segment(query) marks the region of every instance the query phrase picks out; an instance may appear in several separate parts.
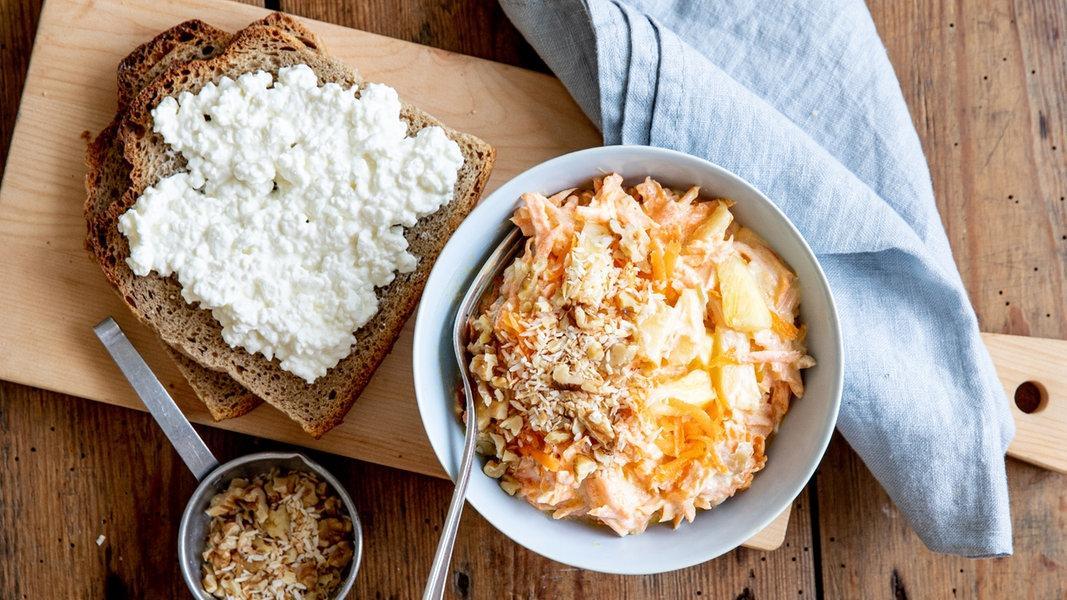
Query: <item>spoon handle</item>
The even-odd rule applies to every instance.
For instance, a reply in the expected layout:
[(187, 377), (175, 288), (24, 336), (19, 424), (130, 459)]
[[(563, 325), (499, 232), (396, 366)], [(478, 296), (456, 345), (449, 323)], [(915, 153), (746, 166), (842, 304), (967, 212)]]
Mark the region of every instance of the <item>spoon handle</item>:
[(493, 281), (507, 266), (509, 259), (524, 245), (521, 230), (512, 226), (509, 231), (490, 255), (476, 275), (457, 309), (453, 326), (453, 351), (465, 391), (465, 433), (460, 468), (456, 475), (454, 491), (424, 592), (423, 600), (437, 600), (443, 597), (446, 586), (452, 552), (462, 513), (473, 461), (477, 431), (477, 419), (475, 411), (475, 396), (467, 370), (464, 342), (468, 319)]
[(454, 491), (440, 536), (439, 541), (423, 595), (423, 600), (438, 600), (444, 596), (452, 553), (465, 502), (466, 491), (470, 477), (473, 459), (477, 426), (472, 393), (469, 383), (464, 376), (466, 428), (460, 468), (457, 474)]
[(109, 317), (94, 327), (94, 331), (124, 375), (192, 473), (199, 480), (216, 467), (218, 462), (158, 379), (112, 318)]

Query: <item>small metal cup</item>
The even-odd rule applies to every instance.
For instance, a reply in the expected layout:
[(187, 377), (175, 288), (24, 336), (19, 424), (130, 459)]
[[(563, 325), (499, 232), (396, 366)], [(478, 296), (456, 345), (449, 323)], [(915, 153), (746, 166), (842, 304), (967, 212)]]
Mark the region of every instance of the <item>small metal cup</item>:
[(205, 512), (213, 496), (225, 490), (231, 480), (238, 477), (250, 479), (274, 468), (284, 471), (296, 471), (312, 473), (326, 483), (329, 491), (340, 498), (352, 523), (353, 558), (334, 597), (343, 599), (353, 587), (362, 555), (362, 530), (355, 506), (340, 482), (323, 467), (300, 453), (286, 452), (266, 452), (247, 455), (220, 465), (151, 370), (114, 321), (109, 317), (95, 327), (94, 331), (186, 464), (200, 483), (187, 503), (180, 523), (178, 539), (178, 557), (183, 578), (194, 597), (203, 600), (213, 600), (201, 585), (202, 556), (211, 519)]
[(231, 480), (238, 477), (249, 479), (276, 468), (282, 471), (299, 471), (314, 474), (327, 483), (328, 491), (340, 497), (347, 514), (351, 519), (353, 531), (353, 558), (336, 593), (335, 598), (344, 598), (354, 585), (362, 553), (362, 537), (361, 526), (352, 500), (341, 484), (323, 467), (300, 453), (284, 452), (263, 452), (242, 456), (216, 467), (203, 477), (187, 504), (181, 520), (178, 536), (178, 557), (183, 578), (195, 597), (205, 600), (213, 598), (202, 589), (202, 556), (211, 519), (205, 512), (213, 496), (226, 489)]

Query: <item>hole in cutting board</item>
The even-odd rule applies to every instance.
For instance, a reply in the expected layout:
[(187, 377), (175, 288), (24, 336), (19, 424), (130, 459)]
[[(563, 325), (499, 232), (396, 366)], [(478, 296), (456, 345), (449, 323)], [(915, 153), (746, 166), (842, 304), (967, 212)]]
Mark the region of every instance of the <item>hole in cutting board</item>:
[(1014, 392), (1014, 400), (1017, 407), (1023, 412), (1027, 414), (1033, 414), (1045, 408), (1048, 400), (1046, 389), (1040, 383), (1033, 381), (1026, 381), (1019, 385)]

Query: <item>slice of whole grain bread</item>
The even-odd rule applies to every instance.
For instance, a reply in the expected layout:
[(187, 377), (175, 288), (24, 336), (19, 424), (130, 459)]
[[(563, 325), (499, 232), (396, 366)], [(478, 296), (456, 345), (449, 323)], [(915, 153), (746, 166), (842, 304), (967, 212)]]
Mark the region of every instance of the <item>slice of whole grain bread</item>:
[[(182, 23), (166, 31), (135, 50), (120, 63), (118, 70), (118, 114), (122, 114), (131, 99), (156, 76), (172, 65), (200, 58), (209, 58), (221, 52), (230, 39), (230, 34), (195, 20)], [(86, 158), (87, 172), (86, 179), (87, 199), (84, 207), (87, 223), (93, 223), (115, 202), (120, 201), (130, 184), (129, 165), (125, 160), (117, 134), (120, 115), (88, 146)], [(224, 373), (205, 368), (161, 341), (181, 372), (204, 403), (215, 421), (240, 416), (259, 405), (261, 401)], [(95, 257), (104, 256), (97, 251), (106, 241), (94, 236), (91, 226), (85, 245)]]
[[(312, 385), (280, 368), (277, 360), (228, 346), (221, 338), (221, 328), (208, 311), (187, 304), (180, 298), (180, 286), (174, 277), (135, 277), (124, 260), (130, 255), (127, 241), (117, 228), (117, 218), (134, 203), (146, 187), (185, 168), (184, 159), (168, 149), (160, 136), (152, 132), (151, 110), (164, 98), (187, 90), (194, 93), (209, 82), (258, 70), (274, 72), (287, 65), (306, 64), (316, 72), (321, 83), (333, 82), (346, 86), (361, 85), (361, 78), (344, 64), (314, 51), (306, 43), (277, 25), (292, 19), (276, 14), (272, 23), (258, 22), (237, 33), (220, 56), (171, 67), (131, 100), (119, 133), (130, 170), (131, 187), (124, 197), (90, 222), (91, 235), (102, 242), (94, 247), (105, 274), (137, 316), (154, 328), (165, 341), (207, 369), (224, 371), (246, 389), (284, 412), (315, 438), (339, 424), (390, 348), (417, 303), (432, 265), (447, 239), (474, 206), (488, 178), (494, 158), (493, 148), (477, 138), (445, 127), (448, 136), (459, 144), (465, 159), (451, 202), (406, 231), (410, 251), (420, 259), (416, 271), (398, 275), (391, 284), (377, 291), (380, 302), (378, 314), (357, 331), (353, 352)], [(401, 116), (409, 122), (409, 133), (440, 122), (411, 105), (404, 104)]]
[[(85, 209), (88, 224), (95, 222), (103, 210), (122, 197), (129, 185), (129, 165), (125, 160), (117, 133), (119, 121), (131, 99), (160, 74), (175, 65), (198, 59), (210, 58), (220, 53), (231, 39), (230, 34), (197, 20), (191, 20), (170, 28), (136, 49), (121, 62), (118, 68), (118, 113), (112, 125), (104, 130), (88, 148), (86, 185), (88, 193)], [(222, 371), (212, 370), (202, 366), (165, 343), (161, 342), (182, 373), (215, 420), (238, 417), (255, 408), (261, 401)], [(296, 21), (273, 13), (259, 22), (277, 28), (295, 37), (308, 49), (317, 51), (322, 46), (315, 34)], [(91, 229), (86, 244), (95, 257), (102, 255), (93, 249), (103, 242), (94, 241)]]

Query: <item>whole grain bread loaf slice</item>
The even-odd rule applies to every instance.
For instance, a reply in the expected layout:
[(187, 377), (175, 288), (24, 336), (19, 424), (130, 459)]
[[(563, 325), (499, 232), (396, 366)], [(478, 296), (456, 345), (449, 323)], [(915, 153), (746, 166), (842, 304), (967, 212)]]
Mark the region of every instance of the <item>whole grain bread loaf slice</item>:
[[(129, 186), (129, 165), (125, 160), (122, 147), (117, 134), (119, 121), (130, 101), (149, 83), (172, 66), (199, 59), (210, 58), (220, 53), (231, 40), (230, 34), (197, 20), (191, 20), (172, 27), (136, 49), (119, 64), (117, 75), (118, 112), (114, 121), (88, 147), (86, 161), (87, 165), (85, 214), (88, 223), (94, 223), (109, 206), (122, 198)], [(257, 407), (262, 401), (223, 372), (208, 369), (161, 341), (183, 375), (215, 420), (238, 417)], [(292, 19), (279, 19), (275, 13), (260, 21), (266, 25), (273, 26), (295, 36), (308, 49), (317, 50), (322, 47), (315, 34)], [(102, 256), (96, 249), (103, 243), (90, 232), (86, 244), (93, 256)]]
[[(97, 222), (113, 203), (120, 201), (130, 186), (129, 170), (118, 135), (118, 123), (130, 100), (153, 79), (172, 65), (214, 56), (221, 52), (230, 39), (230, 34), (199, 21), (194, 20), (179, 24), (139, 47), (123, 60), (118, 67), (118, 114), (110, 126), (104, 129), (88, 147), (86, 158), (87, 171), (86, 180), (87, 197), (84, 209), (87, 223), (91, 225), (85, 244), (95, 258), (104, 257), (100, 250), (107, 240), (95, 235), (91, 224)], [(262, 402), (224, 373), (204, 367), (160, 341), (215, 420), (242, 416)]]
[[(432, 265), (447, 239), (475, 204), (490, 174), (495, 151), (479, 138), (444, 127), (447, 133), (460, 147), (465, 159), (450, 203), (405, 232), (411, 252), (420, 259), (416, 271), (398, 275), (391, 284), (377, 291), (380, 302), (379, 312), (355, 333), (357, 340), (350, 355), (312, 385), (280, 368), (278, 361), (228, 346), (221, 337), (221, 328), (208, 311), (184, 303), (175, 277), (134, 277), (125, 261), (129, 254), (128, 242), (117, 230), (117, 218), (133, 204), (146, 187), (185, 168), (184, 158), (168, 150), (161, 137), (152, 132), (151, 110), (164, 98), (184, 91), (195, 92), (208, 83), (258, 70), (274, 72), (285, 66), (308, 64), (318, 76), (320, 83), (333, 82), (349, 87), (362, 84), (359, 75), (342, 63), (314, 51), (303, 40), (277, 25), (292, 19), (278, 14), (271, 22), (257, 22), (236, 34), (221, 55), (205, 60), (196, 60), (169, 68), (132, 99), (118, 132), (130, 170), (131, 187), (123, 197), (89, 225), (100, 243), (94, 250), (106, 275), (138, 317), (155, 329), (162, 339), (206, 369), (224, 371), (246, 389), (287, 414), (315, 438), (339, 424), (389, 350), (418, 301)], [(428, 125), (441, 125), (436, 119), (406, 103), (402, 112), (411, 134)]]

